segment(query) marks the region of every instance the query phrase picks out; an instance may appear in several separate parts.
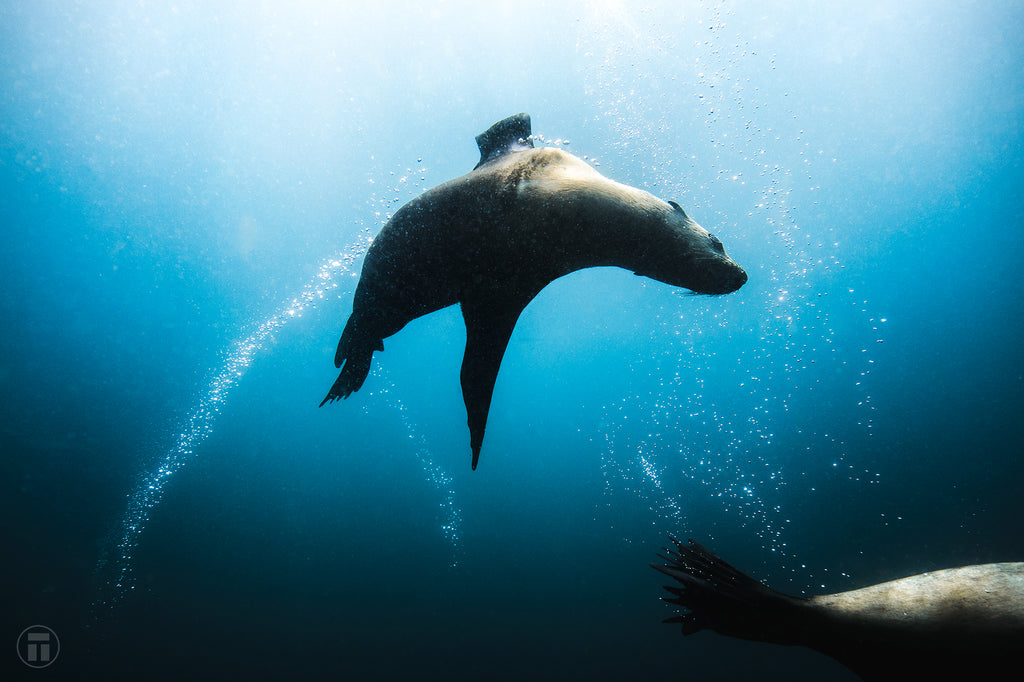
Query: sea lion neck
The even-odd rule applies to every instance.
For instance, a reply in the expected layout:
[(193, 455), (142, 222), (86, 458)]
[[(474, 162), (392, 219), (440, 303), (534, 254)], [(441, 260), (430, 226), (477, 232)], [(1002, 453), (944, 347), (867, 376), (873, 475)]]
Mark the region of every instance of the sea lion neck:
[(539, 251), (530, 258), (534, 265), (552, 262), (555, 277), (586, 267), (613, 266), (636, 272), (643, 269), (653, 245), (671, 238), (670, 216), (673, 210), (668, 203), (645, 191), (610, 180), (580, 159), (558, 148), (542, 148), (509, 154), (490, 167), (494, 193), (516, 204), (522, 224), (545, 224), (549, 228), (543, 232), (532, 227), (521, 231)]

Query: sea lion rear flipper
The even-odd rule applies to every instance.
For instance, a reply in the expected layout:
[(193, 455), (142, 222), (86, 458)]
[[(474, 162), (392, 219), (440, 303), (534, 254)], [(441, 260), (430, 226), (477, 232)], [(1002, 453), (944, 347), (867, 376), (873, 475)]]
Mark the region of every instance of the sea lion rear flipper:
[(335, 357), (335, 365), (342, 370), (327, 395), (320, 404), (320, 406), (338, 399), (344, 399), (361, 387), (367, 376), (372, 362), (372, 355), (375, 350), (383, 350), (382, 340), (371, 341), (361, 335), (353, 313), (346, 325), (338, 345)]
[(511, 303), (497, 298), (483, 296), (461, 303), (467, 334), (466, 346), (461, 373), (461, 381), (471, 437), (472, 459), (472, 470), (476, 469), (485, 429), (494, 386), (504, 353), (518, 317), (528, 301)]

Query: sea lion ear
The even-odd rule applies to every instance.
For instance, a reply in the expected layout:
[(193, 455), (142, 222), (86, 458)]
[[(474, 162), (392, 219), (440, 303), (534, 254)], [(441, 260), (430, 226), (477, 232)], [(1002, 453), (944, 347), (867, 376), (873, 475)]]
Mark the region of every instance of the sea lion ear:
[(681, 214), (684, 219), (689, 219), (687, 215), (681, 206), (677, 202), (670, 200), (667, 203), (672, 206), (673, 210)]
[(526, 113), (520, 113), (504, 119), (496, 123), (475, 138), (481, 154), (480, 160), (474, 169), (495, 158), (514, 151), (520, 151), (535, 147), (530, 137), (532, 132), (530, 115)]

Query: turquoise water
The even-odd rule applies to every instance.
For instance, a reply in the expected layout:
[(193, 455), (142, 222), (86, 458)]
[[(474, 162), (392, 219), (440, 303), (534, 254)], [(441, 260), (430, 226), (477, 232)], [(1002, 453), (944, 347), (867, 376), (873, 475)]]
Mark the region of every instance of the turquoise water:
[[(11, 674), (148, 679), (303, 676), (318, 679), (617, 679), (685, 674), (694, 679), (852, 679), (842, 667), (812, 652), (679, 632), (662, 624), (661, 577), (647, 567), (670, 535), (694, 538), (774, 587), (797, 595), (839, 591), (934, 568), (1024, 558), (1018, 496), (1022, 406), (1021, 190), (1023, 13), (1015, 2), (861, 4), (848, 10), (823, 3), (441, 3), (417, 10), (402, 3), (164, 4), (52, 2), (0, 4), (0, 207), (2, 443), (7, 659)], [(346, 401), (316, 409), (337, 374), (332, 362), (366, 247), (392, 212), (421, 191), (471, 170), (479, 158), (473, 136), (519, 110), (531, 112), (538, 143), (570, 150), (609, 177), (676, 201), (723, 242), (751, 279), (734, 295), (701, 298), (614, 268), (581, 271), (550, 284), (520, 317), (499, 375), (479, 467), (473, 472), (458, 375), (466, 332), (455, 307), (418, 319), (384, 343), (365, 386)], [(13, 655), (18, 632), (44, 623), (60, 636), (61, 654), (45, 674), (27, 670)]]

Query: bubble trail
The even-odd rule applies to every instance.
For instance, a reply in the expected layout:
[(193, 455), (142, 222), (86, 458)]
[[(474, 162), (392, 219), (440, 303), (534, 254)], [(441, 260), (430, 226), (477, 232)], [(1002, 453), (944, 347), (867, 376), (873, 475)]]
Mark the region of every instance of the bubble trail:
[[(196, 449), (212, 434), (214, 421), (229, 394), (249, 367), (267, 338), (338, 287), (337, 276), (355, 272), (354, 264), (370, 245), (368, 240), (323, 263), (314, 277), (297, 295), (247, 337), (235, 343), (226, 357), (222, 368), (213, 378), (198, 403), (189, 413), (175, 444), (152, 471), (146, 472), (129, 498), (127, 509), (108, 549), (97, 563), (94, 573), (101, 579), (98, 596), (92, 604), (91, 611), (94, 619), (114, 608), (134, 589), (133, 556), (152, 511), (162, 501), (167, 482), (194, 457)], [(442, 507), (447, 510), (447, 518), (442, 528), (445, 538), (453, 547), (453, 556), (458, 556), (461, 533), (461, 512), (455, 503), (450, 478), (429, 456), (423, 444), (415, 454), (424, 470), (428, 482), (444, 496)], [(413, 430), (401, 404), (396, 404), (408, 429)]]
[(449, 565), (450, 570), (458, 567), (461, 559), (462, 517), (461, 509), (456, 504), (452, 478), (443, 468), (434, 461), (427, 446), (425, 437), (419, 433), (409, 416), (405, 405), (398, 401), (391, 402), (389, 398), (389, 405), (398, 411), (409, 438), (417, 444), (415, 455), (427, 478), (436, 490), (444, 496), (439, 506), (444, 516), (444, 521), (441, 527), (442, 533), (453, 549)]

